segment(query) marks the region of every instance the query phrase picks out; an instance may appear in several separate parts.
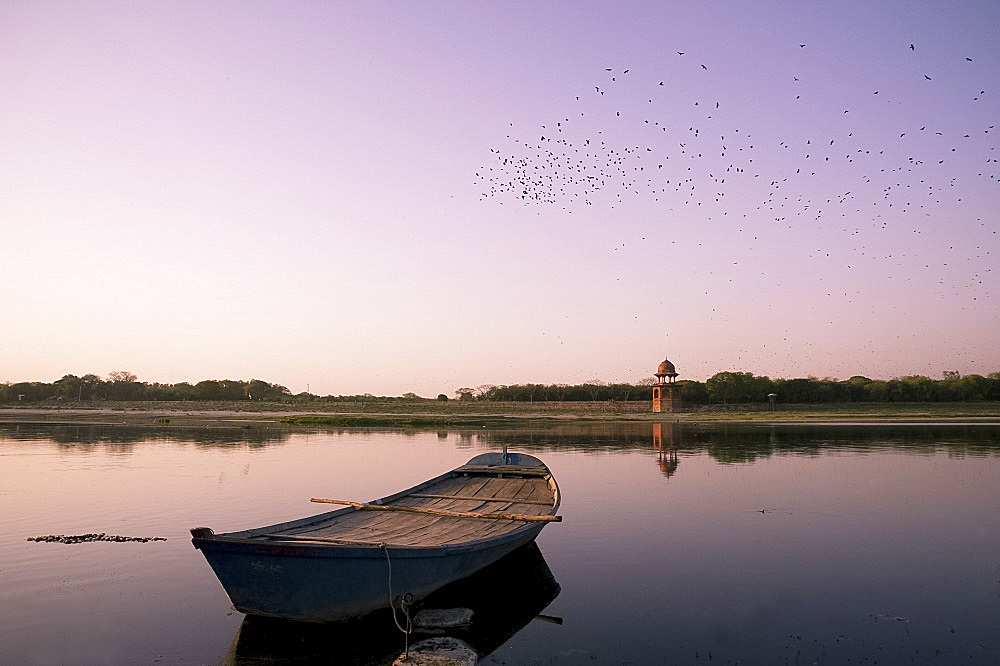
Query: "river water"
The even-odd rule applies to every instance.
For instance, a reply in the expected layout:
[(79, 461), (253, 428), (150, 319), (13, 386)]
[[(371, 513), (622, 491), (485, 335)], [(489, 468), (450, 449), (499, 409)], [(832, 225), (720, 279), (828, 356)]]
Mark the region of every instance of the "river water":
[[(0, 424), (0, 663), (56, 664), (385, 663), (402, 650), (403, 638), (386, 615), (341, 627), (247, 620), (234, 609), (200, 552), (191, 547), (188, 528), (207, 525), (222, 533), (321, 512), (310, 496), (366, 501), (403, 489), (503, 446), (538, 456), (551, 468), (561, 488), (563, 522), (547, 525), (537, 540), (537, 547), (440, 600), (443, 605), (467, 605), (476, 612), (468, 638), (489, 664), (951, 663), (1000, 664), (1000, 425), (859, 425), (705, 426), (665, 424), (568, 425), (544, 428), (419, 431), (340, 430), (296, 432), (269, 425), (236, 423), (220, 428)], [(98, 533), (163, 538), (167, 541), (68, 544), (27, 541), (32, 536)]]

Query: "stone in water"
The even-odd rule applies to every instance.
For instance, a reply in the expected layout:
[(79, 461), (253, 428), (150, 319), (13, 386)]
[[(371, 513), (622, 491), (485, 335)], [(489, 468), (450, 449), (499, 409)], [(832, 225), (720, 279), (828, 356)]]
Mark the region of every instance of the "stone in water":
[(452, 608), (450, 609), (428, 609), (422, 610), (415, 615), (413, 621), (414, 627), (419, 630), (465, 628), (472, 622), (473, 610), (466, 608)]
[(478, 659), (478, 654), (466, 643), (458, 639), (447, 637), (434, 637), (419, 642), (410, 647), (408, 657), (401, 656), (393, 662), (393, 666), (476, 666)]

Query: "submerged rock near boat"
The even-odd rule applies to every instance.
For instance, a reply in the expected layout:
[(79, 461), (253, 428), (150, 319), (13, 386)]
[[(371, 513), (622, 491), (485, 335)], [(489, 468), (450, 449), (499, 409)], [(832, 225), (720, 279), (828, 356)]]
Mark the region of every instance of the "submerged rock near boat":
[(558, 522), (559, 490), (550, 470), (538, 459), (529, 455), (503, 452), (479, 455), (460, 467), (399, 493), (365, 504), (334, 500), (313, 500), (350, 506), (286, 523), (220, 535), (205, 527), (191, 529), (193, 546), (202, 551), (238, 611), (248, 614), (312, 622), (334, 622), (362, 616), (375, 610), (414, 603), (446, 585), (469, 576), (533, 540), (548, 522)]

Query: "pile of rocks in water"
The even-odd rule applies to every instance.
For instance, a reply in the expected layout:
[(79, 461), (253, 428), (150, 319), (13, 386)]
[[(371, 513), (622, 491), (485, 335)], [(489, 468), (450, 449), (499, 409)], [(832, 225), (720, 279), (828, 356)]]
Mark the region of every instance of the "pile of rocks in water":
[[(460, 639), (447, 636), (436, 636), (419, 641), (409, 647), (407, 651), (393, 662), (393, 666), (475, 666), (479, 660), (479, 655), (469, 644)], [(472, 621), (473, 611), (467, 608), (452, 608), (450, 609), (426, 609), (417, 613), (413, 619), (414, 632), (428, 634), (442, 634), (449, 630), (463, 630), (468, 628)]]
[(423, 640), (410, 647), (407, 654), (402, 655), (393, 662), (393, 666), (475, 666), (478, 662), (478, 653), (461, 639), (443, 636)]
[(137, 537), (114, 535), (109, 535), (105, 533), (89, 533), (80, 535), (47, 535), (32, 537), (28, 537), (26, 541), (49, 542), (54, 542), (67, 544), (71, 544), (98, 541), (125, 542), (133, 542), (166, 541), (167, 539), (163, 537)]

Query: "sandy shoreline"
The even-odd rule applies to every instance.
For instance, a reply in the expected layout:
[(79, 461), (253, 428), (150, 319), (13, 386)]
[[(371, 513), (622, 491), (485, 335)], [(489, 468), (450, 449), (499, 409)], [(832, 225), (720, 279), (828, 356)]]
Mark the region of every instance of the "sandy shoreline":
[[(678, 422), (683, 423), (742, 422), (763, 424), (772, 423), (959, 423), (1000, 425), (1000, 403), (922, 404), (904, 404), (866, 408), (858, 405), (789, 406), (775, 411), (733, 407), (654, 414), (641, 409), (643, 405), (616, 405), (613, 409), (594, 403), (533, 405), (511, 404), (456, 405), (408, 404), (314, 406), (310, 405), (264, 404), (243, 410), (242, 405), (222, 404), (216, 407), (152, 403), (105, 406), (94, 408), (77, 406), (53, 407), (28, 406), (0, 408), (0, 423), (52, 424), (213, 426), (222, 427), (253, 423), (294, 427), (350, 426), (377, 427), (422, 427), (476, 425), (527, 425), (564, 424), (568, 422)], [(319, 422), (297, 425), (280, 423), (282, 418), (313, 414)]]
[(199, 426), (224, 425), (242, 422), (278, 423), (281, 418), (288, 416), (289, 412), (268, 411), (256, 412), (246, 412), (234, 410), (141, 409), (116, 409), (112, 408), (92, 409), (69, 409), (15, 408), (13, 409), (0, 409), (0, 423), (54, 424), (109, 425), (156, 425), (159, 419), (167, 419), (169, 424)]

